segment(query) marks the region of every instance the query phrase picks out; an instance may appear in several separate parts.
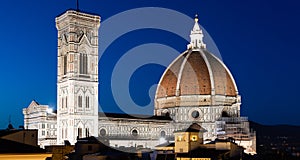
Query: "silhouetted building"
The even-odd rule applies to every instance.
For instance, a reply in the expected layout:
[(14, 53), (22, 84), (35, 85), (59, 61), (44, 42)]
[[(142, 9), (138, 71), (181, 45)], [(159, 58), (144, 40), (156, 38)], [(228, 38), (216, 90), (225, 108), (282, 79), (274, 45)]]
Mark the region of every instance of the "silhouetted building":
[(47, 154), (45, 150), (40, 148), (37, 143), (37, 139), (38, 135), (37, 134), (38, 130), (27, 130), (13, 129), (13, 127), (8, 127), (8, 129), (4, 130), (0, 130), (0, 159), (16, 159), (20, 160), (25, 159), (38, 159), (43, 160), (47, 157), (51, 157), (51, 154)]

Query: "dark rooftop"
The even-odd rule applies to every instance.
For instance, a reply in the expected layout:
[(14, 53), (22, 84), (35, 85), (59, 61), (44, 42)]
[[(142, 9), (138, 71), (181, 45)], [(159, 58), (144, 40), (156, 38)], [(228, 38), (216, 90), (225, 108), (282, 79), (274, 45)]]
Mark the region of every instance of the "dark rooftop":
[(45, 153), (46, 151), (37, 146), (33, 146), (25, 144), (12, 141), (0, 138), (0, 153)]
[(188, 128), (180, 130), (174, 131), (174, 133), (179, 132), (206, 132), (206, 130), (196, 123), (192, 123), (194, 124), (191, 124)]
[(169, 142), (161, 144), (160, 144), (154, 147), (174, 147), (175, 145), (175, 143), (167, 143)]

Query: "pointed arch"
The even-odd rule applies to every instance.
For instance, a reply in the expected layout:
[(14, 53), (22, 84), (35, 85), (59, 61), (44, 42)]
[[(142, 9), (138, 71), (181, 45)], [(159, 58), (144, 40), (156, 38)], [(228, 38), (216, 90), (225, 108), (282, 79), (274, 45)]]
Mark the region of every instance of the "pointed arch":
[(76, 91), (75, 96), (76, 94), (75, 101), (75, 102), (77, 109), (82, 109), (83, 108), (84, 94), (83, 89), (79, 87), (78, 88)]
[(84, 126), (81, 120), (78, 120), (75, 129), (76, 127), (76, 129), (75, 133), (77, 138), (83, 138), (84, 134), (83, 136), (84, 132)]

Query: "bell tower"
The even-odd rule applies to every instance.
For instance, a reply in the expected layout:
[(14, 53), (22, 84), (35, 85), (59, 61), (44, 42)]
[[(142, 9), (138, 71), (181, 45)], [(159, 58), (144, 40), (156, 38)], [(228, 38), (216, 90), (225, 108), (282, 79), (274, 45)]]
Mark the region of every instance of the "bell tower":
[(58, 41), (57, 86), (57, 144), (63, 144), (64, 140), (68, 140), (71, 144), (75, 144), (77, 138), (92, 136), (98, 137), (98, 30), (100, 26), (100, 16), (88, 14), (77, 11), (70, 10), (56, 18), (56, 27), (58, 31)]

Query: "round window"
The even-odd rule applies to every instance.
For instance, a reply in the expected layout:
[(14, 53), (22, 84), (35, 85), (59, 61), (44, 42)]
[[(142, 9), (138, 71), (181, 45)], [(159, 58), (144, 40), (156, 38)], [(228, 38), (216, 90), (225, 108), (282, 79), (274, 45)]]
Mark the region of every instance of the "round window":
[(100, 133), (101, 136), (105, 136), (106, 134), (106, 130), (105, 129), (101, 129), (100, 132)]
[(138, 131), (135, 129), (133, 130), (132, 131), (132, 136), (136, 137), (138, 135)]
[(199, 112), (195, 110), (195, 111), (192, 112), (192, 117), (194, 118), (198, 118), (199, 116)]

